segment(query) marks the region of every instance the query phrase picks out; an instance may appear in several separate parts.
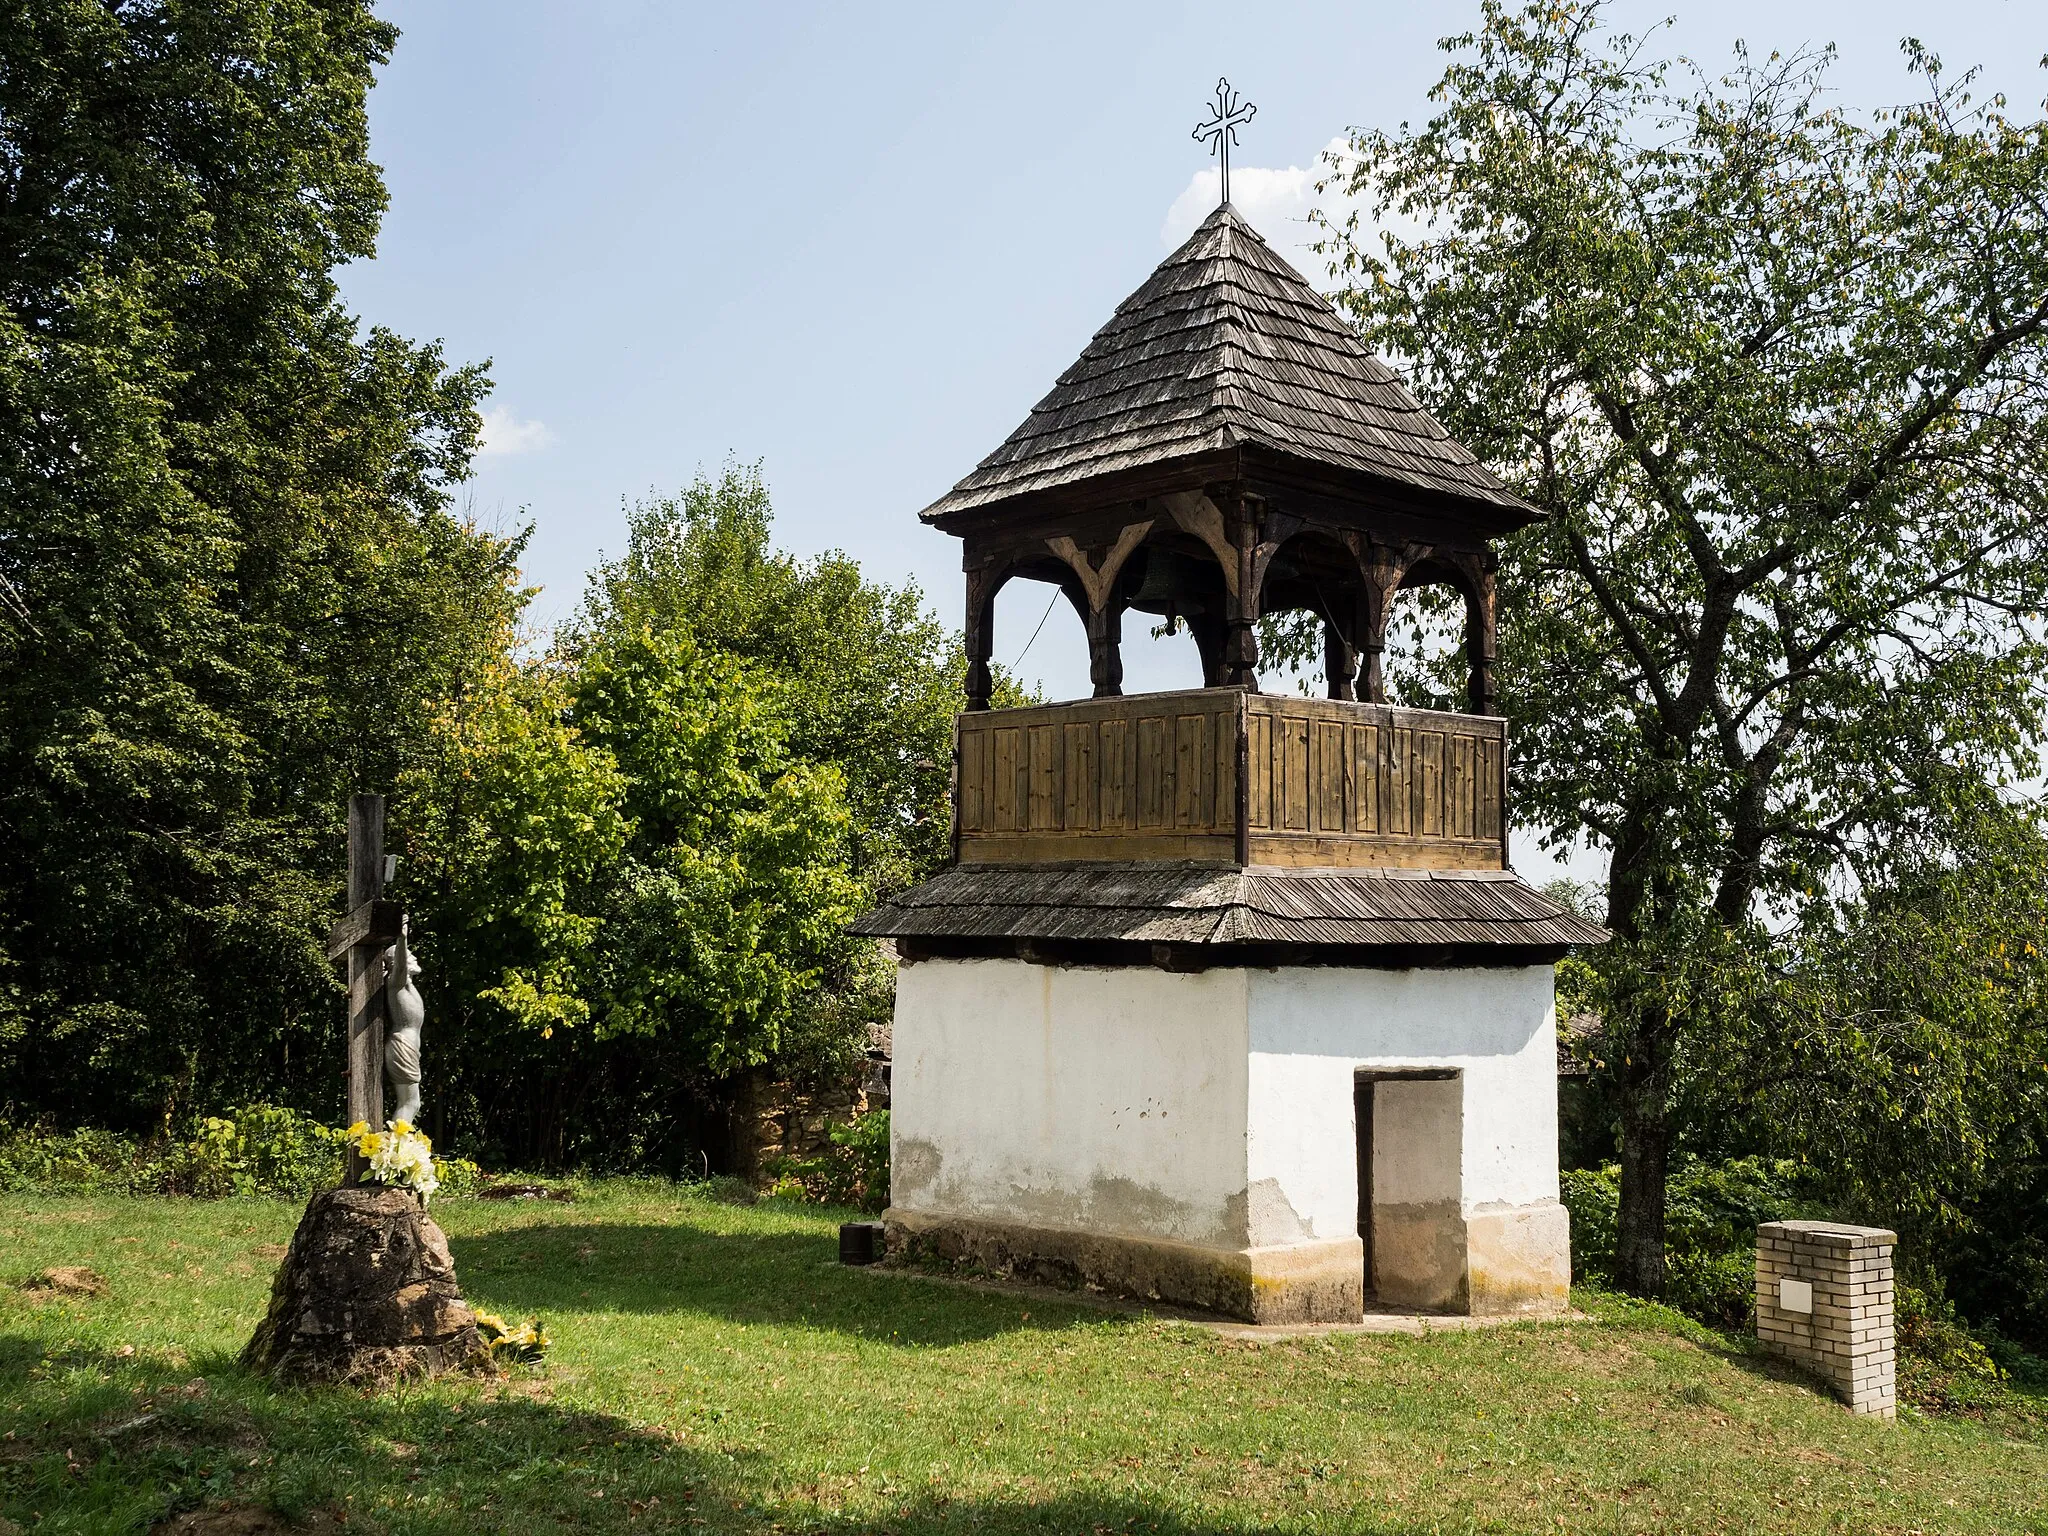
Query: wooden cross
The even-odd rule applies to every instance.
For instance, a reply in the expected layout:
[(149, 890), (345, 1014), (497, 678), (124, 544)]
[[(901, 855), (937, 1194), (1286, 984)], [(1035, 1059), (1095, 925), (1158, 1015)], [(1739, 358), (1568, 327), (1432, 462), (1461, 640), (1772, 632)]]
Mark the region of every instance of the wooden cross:
[(1198, 141), (1211, 140), (1211, 152), (1219, 155), (1221, 170), (1221, 203), (1228, 204), (1230, 200), (1229, 167), (1229, 150), (1236, 142), (1236, 128), (1254, 118), (1256, 106), (1247, 102), (1240, 104), (1237, 93), (1230, 89), (1227, 78), (1220, 78), (1217, 84), (1214, 102), (1208, 107), (1209, 117), (1195, 128), (1191, 136)]
[[(347, 1069), (347, 1116), (349, 1123), (362, 1122), (377, 1130), (384, 1126), (384, 989), (377, 962), (383, 951), (398, 940), (403, 930), (403, 906), (382, 896), (388, 873), (384, 851), (385, 804), (383, 795), (359, 794), (350, 797), (348, 812), (348, 913), (330, 932), (327, 951), (329, 961), (344, 964), (348, 991)], [(351, 1150), (348, 1183), (360, 1182), (361, 1159)]]

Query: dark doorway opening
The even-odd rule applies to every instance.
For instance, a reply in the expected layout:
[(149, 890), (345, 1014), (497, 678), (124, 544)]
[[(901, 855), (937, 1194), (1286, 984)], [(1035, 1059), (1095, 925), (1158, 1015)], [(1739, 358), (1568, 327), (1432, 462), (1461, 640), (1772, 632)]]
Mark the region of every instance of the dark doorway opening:
[[(1375, 1173), (1375, 1106), (1377, 1086), (1383, 1082), (1429, 1082), (1454, 1080), (1460, 1075), (1456, 1069), (1416, 1068), (1387, 1070), (1358, 1070), (1354, 1077), (1354, 1110), (1357, 1170), (1357, 1227), (1363, 1250), (1364, 1294), (1368, 1303), (1376, 1301), (1378, 1292), (1375, 1271), (1374, 1217)], [(1401, 1123), (1399, 1112), (1390, 1108), (1391, 1123), (1397, 1136)], [(1402, 1149), (1396, 1146), (1389, 1153), (1398, 1159)]]

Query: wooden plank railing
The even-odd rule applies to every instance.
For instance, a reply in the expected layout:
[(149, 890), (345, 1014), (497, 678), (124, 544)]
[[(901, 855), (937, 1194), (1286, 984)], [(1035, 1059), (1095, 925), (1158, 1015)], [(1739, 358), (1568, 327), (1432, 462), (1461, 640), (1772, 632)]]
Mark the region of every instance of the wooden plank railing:
[(1505, 868), (1504, 766), (1505, 722), (1496, 718), (1211, 689), (962, 714), (956, 728), (955, 847), (961, 861), (1030, 863), (1081, 860), (1190, 860), (1313, 867)]

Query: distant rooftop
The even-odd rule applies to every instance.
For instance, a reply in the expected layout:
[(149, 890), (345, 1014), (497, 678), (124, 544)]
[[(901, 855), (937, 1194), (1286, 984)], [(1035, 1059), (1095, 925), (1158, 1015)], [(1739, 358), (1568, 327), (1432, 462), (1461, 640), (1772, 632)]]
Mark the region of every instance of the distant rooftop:
[(921, 514), (929, 523), (1038, 492), (1228, 449), (1255, 446), (1310, 465), (1347, 471), (1466, 504), (1489, 519), (1521, 524), (1539, 515), (1448, 434), (1313, 288), (1226, 202), (1119, 308), (1023, 424), (960, 483)]

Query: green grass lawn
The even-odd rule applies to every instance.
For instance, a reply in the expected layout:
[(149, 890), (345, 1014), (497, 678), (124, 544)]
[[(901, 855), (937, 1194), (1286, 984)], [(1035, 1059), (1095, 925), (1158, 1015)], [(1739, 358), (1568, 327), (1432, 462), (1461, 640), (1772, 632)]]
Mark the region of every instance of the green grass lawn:
[[(236, 1531), (270, 1529), (255, 1511), (329, 1530), (411, 1532), (593, 1530), (1197, 1532), (1252, 1531), (2048, 1531), (2048, 1438), (2023, 1411), (1974, 1420), (1911, 1416), (1894, 1427), (1854, 1419), (1803, 1381), (1656, 1309), (1582, 1297), (1595, 1319), (1410, 1338), (1354, 1335), (1250, 1344), (1170, 1322), (835, 1265), (835, 1213), (775, 1203), (733, 1208), (661, 1184), (599, 1183), (574, 1205), (437, 1204), (471, 1300), (511, 1316), (542, 1315), (555, 1342), (545, 1370), (500, 1384), (435, 1384), (386, 1396), (270, 1390), (235, 1366), (299, 1208), (276, 1202), (0, 1196), (0, 1531), (142, 1531), (182, 1510), (237, 1505)], [(23, 1277), (60, 1264), (90, 1265), (110, 1282), (101, 1299), (54, 1299), (19, 1289)]]

